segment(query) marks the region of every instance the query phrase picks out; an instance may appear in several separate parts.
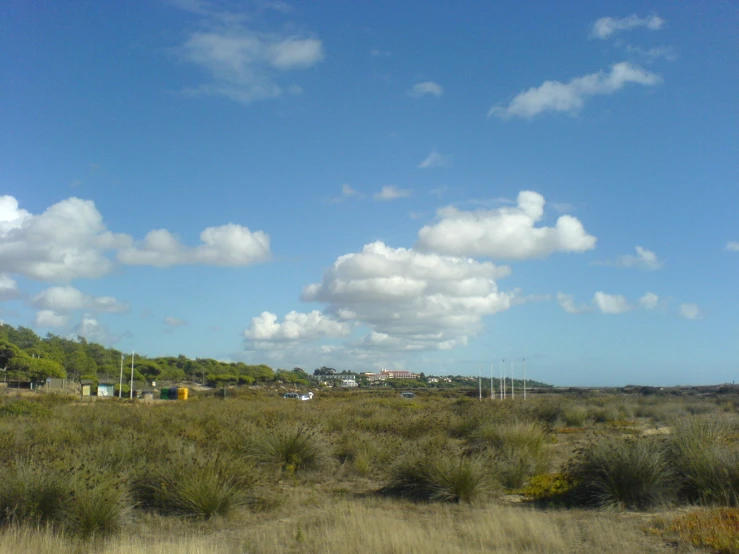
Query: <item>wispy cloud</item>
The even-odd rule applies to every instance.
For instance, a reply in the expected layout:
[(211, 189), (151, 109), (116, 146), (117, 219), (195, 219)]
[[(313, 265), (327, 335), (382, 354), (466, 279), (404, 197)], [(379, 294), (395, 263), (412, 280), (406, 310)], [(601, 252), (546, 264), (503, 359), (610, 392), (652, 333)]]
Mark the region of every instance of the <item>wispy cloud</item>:
[(574, 295), (561, 292), (557, 292), (556, 299), (560, 307), (566, 312), (572, 314), (580, 314), (590, 312), (591, 308), (586, 305), (577, 305), (575, 301)]
[(179, 327), (188, 325), (187, 321), (172, 316), (168, 316), (163, 319), (163, 321), (166, 325), (170, 327)]
[(731, 251), (739, 251), (739, 242), (737, 241), (728, 241), (726, 245), (725, 249)]
[(342, 202), (351, 198), (363, 198), (364, 194), (356, 190), (348, 184), (343, 184), (341, 188), (341, 194), (336, 197), (332, 197), (329, 201), (332, 203), (338, 203)]
[(633, 309), (624, 296), (620, 295), (613, 295), (598, 291), (594, 295), (593, 302), (600, 311), (605, 314), (620, 314), (629, 311)]
[(280, 96), (284, 92), (294, 92), (301, 89), (295, 85), (284, 88), (280, 83), (288, 72), (312, 67), (324, 58), (323, 44), (318, 38), (296, 34), (258, 32), (248, 27), (245, 22), (249, 20), (245, 15), (214, 11), (204, 2), (179, 0), (175, 3), (183, 9), (201, 15), (200, 29), (191, 33), (180, 49), (182, 59), (201, 68), (209, 77), (209, 81), (185, 91), (194, 95), (219, 95), (244, 103)]
[(450, 166), (452, 161), (451, 156), (443, 155), (433, 150), (422, 162), (419, 163), (418, 168), (423, 169), (439, 167), (445, 167)]
[(401, 189), (395, 186), (389, 185), (391, 186), (384, 186), (374, 195), (374, 199), (380, 201), (387, 201), (411, 196), (412, 191), (408, 189)]
[(659, 59), (664, 59), (668, 61), (675, 61), (678, 57), (676, 50), (672, 47), (668, 46), (664, 46), (654, 47), (646, 49), (631, 45), (625, 45), (626, 51), (637, 56), (644, 58), (648, 62), (653, 62)]
[(641, 246), (636, 246), (636, 255), (630, 254), (620, 256), (614, 260), (610, 261), (599, 261), (593, 262), (593, 265), (612, 266), (624, 268), (638, 268), (648, 270), (655, 270), (661, 268), (664, 264), (653, 251), (647, 249)]
[(630, 83), (646, 86), (654, 86), (663, 82), (661, 77), (628, 62), (621, 62), (612, 66), (609, 72), (602, 71), (574, 78), (565, 83), (557, 81), (546, 81), (540, 86), (531, 88), (518, 94), (507, 106), (495, 105), (489, 111), (487, 116), (495, 116), (505, 120), (515, 117), (531, 118), (543, 112), (550, 111), (572, 113), (579, 111), (587, 99), (593, 96), (612, 94)]
[(423, 96), (430, 95), (438, 98), (442, 96), (444, 92), (444, 90), (442, 86), (432, 81), (425, 81), (414, 85), (409, 92), (409, 95), (416, 98), (419, 98)]
[(665, 21), (656, 15), (641, 18), (634, 14), (623, 18), (604, 17), (597, 20), (594, 24), (591, 31), (591, 37), (599, 39), (607, 39), (618, 32), (627, 31), (642, 27), (652, 30), (658, 30), (664, 27)]
[(703, 315), (698, 305), (693, 303), (684, 303), (679, 306), (678, 312), (681, 318), (692, 320), (702, 319)]
[(370, 50), (370, 54), (372, 57), (379, 58), (384, 58), (391, 57), (393, 54), (389, 51), (376, 48), (374, 48)]
[(643, 296), (639, 298), (638, 302), (641, 307), (648, 310), (653, 310), (658, 306), (659, 300), (659, 296), (652, 292), (646, 292)]

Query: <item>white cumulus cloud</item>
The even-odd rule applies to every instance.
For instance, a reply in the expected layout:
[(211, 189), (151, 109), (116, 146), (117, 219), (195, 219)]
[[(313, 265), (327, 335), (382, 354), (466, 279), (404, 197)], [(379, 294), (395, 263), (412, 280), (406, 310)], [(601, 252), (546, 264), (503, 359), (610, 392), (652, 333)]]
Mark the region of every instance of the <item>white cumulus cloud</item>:
[(698, 305), (694, 303), (684, 303), (679, 306), (678, 314), (679, 312), (680, 317), (691, 320), (701, 319), (703, 315)]
[(15, 280), (4, 274), (0, 274), (0, 301), (11, 300), (16, 298), (20, 296), (20, 292), (18, 288)]
[(308, 313), (293, 311), (287, 313), (282, 323), (278, 323), (276, 314), (265, 312), (253, 318), (250, 327), (243, 332), (246, 339), (260, 343), (292, 341), (307, 341), (325, 338), (333, 338), (347, 336), (351, 331), (351, 325), (344, 321), (338, 321), (315, 310)]
[(388, 185), (390, 186), (383, 186), (379, 192), (375, 193), (374, 199), (380, 201), (385, 201), (408, 197), (412, 195), (412, 191), (407, 189), (401, 189), (396, 186)]
[(545, 202), (543, 195), (532, 191), (523, 191), (518, 194), (517, 207), (502, 207), (490, 210), (462, 211), (450, 206), (438, 211), (440, 222), (422, 227), (419, 232), (418, 247), (424, 250), (459, 256), (486, 256), (495, 258), (524, 259), (545, 257), (555, 252), (583, 252), (594, 248), (597, 239), (587, 233), (579, 219), (569, 215), (560, 216), (553, 227), (537, 227), (536, 223), (543, 219)]
[(648, 310), (652, 310), (656, 308), (658, 304), (659, 300), (659, 296), (652, 292), (648, 292), (641, 296), (638, 301), (641, 307)]
[(648, 270), (655, 270), (662, 267), (663, 263), (654, 252), (640, 246), (635, 247), (636, 254), (629, 254), (620, 256), (614, 261), (604, 261), (594, 262), (595, 265), (599, 265), (614, 266), (624, 268), (638, 268)]
[(409, 92), (410, 96), (417, 98), (428, 95), (436, 97), (441, 97), (445, 91), (442, 86), (432, 81), (424, 81), (426, 82), (421, 82), (414, 85)]
[(41, 310), (36, 313), (34, 323), (35, 327), (46, 328), (58, 328), (66, 326), (70, 316), (56, 313), (52, 310)]
[(593, 301), (597, 308), (604, 314), (620, 314), (631, 310), (632, 308), (625, 297), (621, 295), (613, 295), (598, 291), (594, 294)]
[(194, 247), (185, 246), (171, 233), (165, 229), (154, 230), (148, 233), (144, 240), (130, 247), (119, 250), (118, 261), (130, 265), (149, 265), (159, 267), (167, 267), (177, 265), (194, 265), (199, 264), (221, 266), (243, 266), (265, 261), (270, 258), (270, 240), (268, 235), (261, 231), (252, 232), (246, 227), (234, 224), (229, 224), (224, 226), (207, 228), (200, 234), (201, 244)]
[(123, 336), (111, 333), (107, 327), (90, 314), (85, 314), (77, 326), (75, 326), (70, 336), (73, 338), (82, 337), (89, 341), (108, 346), (118, 342)]
[(639, 84), (645, 86), (654, 86), (662, 83), (662, 78), (658, 75), (647, 71), (629, 62), (621, 62), (613, 65), (608, 72), (602, 71), (574, 78), (565, 83), (558, 81), (546, 81), (538, 87), (533, 87), (520, 93), (506, 106), (496, 105), (489, 110), (488, 115), (506, 119), (516, 117), (531, 118), (545, 111), (566, 112), (577, 112), (582, 108), (586, 100), (592, 96), (613, 94), (628, 84)]
[(597, 20), (592, 27), (591, 35), (593, 38), (606, 39), (619, 32), (632, 30), (636, 28), (643, 27), (652, 30), (658, 30), (664, 27), (665, 21), (657, 15), (653, 15), (646, 17), (638, 17), (635, 13), (629, 16), (622, 18), (604, 17)]
[(99, 212), (92, 201), (72, 198), (56, 203), (40, 214), (34, 215), (20, 208), (16, 198), (3, 195), (0, 199), (0, 266), (4, 272), (21, 275), (36, 280), (65, 282), (79, 278), (97, 278), (109, 273), (114, 263), (105, 255), (106, 251), (127, 246), (131, 241), (130, 236), (108, 232)]
[(37, 308), (57, 312), (65, 313), (77, 310), (83, 310), (93, 312), (122, 313), (129, 310), (128, 304), (120, 302), (113, 297), (109, 296), (94, 297), (85, 294), (74, 287), (68, 286), (58, 286), (52, 287), (41, 292), (32, 299), (32, 305)]
[(341, 321), (350, 321), (370, 328), (370, 333), (362, 340), (361, 348), (390, 348), (400, 350), (427, 350), (446, 349), (463, 344), (480, 329), (482, 317), (509, 309), (513, 303), (514, 293), (499, 292), (496, 279), (509, 275), (510, 268), (467, 258), (444, 256), (402, 248), (392, 248), (379, 241), (365, 245), (360, 252), (343, 255), (324, 274), (321, 282), (306, 286), (301, 297), (304, 301), (327, 303), (326, 312)]

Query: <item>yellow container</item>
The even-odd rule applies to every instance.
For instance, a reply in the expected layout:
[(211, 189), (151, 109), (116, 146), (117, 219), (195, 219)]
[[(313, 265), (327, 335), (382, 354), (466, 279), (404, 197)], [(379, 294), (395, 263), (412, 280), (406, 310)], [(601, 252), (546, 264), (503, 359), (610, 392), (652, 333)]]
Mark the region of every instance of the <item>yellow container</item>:
[(187, 400), (189, 395), (189, 389), (187, 388), (178, 388), (177, 391), (177, 396), (178, 400)]

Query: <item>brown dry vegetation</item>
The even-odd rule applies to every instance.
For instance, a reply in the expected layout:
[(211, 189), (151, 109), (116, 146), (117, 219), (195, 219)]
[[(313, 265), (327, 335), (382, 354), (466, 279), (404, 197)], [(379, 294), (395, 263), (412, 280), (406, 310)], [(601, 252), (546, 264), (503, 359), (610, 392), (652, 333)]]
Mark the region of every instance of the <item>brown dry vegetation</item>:
[(244, 390), (237, 399), (195, 398), (186, 402), (120, 403), (113, 399), (86, 405), (59, 397), (2, 398), (0, 410), (0, 553), (31, 552), (126, 552), (658, 552), (695, 552), (714, 543), (684, 539), (679, 533), (654, 533), (655, 524), (669, 530), (674, 517), (700, 505), (737, 506), (739, 483), (735, 461), (739, 450), (739, 398), (735, 395), (536, 395), (525, 401), (478, 401), (459, 394), (420, 394), (413, 401), (385, 391), (325, 393), (308, 402), (284, 400), (271, 392)]

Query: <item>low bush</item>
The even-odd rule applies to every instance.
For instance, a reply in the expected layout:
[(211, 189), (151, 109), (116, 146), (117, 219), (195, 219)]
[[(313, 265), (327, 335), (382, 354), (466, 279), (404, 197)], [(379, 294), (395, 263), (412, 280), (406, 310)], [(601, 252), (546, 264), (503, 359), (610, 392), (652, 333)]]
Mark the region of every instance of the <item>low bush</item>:
[(681, 419), (676, 422), (671, 440), (671, 452), (680, 480), (680, 494), (686, 501), (723, 505), (739, 505), (739, 445), (734, 444), (731, 439), (734, 431), (726, 420), (713, 417), (695, 416)]
[(399, 460), (390, 470), (389, 482), (382, 488), (383, 493), (419, 501), (464, 502), (468, 503), (491, 494), (497, 488), (484, 459), (480, 457), (461, 457), (450, 455), (431, 455), (413, 451)]
[(676, 495), (677, 485), (675, 473), (669, 466), (666, 447), (664, 443), (653, 438), (631, 438), (613, 437), (600, 439), (580, 449), (567, 471), (567, 476), (575, 483), (573, 491), (573, 500), (581, 504), (602, 507), (614, 507), (630, 509), (647, 509), (672, 502)]
[(547, 471), (549, 463), (549, 456), (544, 446), (547, 434), (540, 423), (528, 421), (515, 421), (510, 423), (494, 424), (486, 424), (473, 433), (469, 441), (468, 452), (486, 453), (492, 458), (494, 470), (503, 486), (509, 489), (517, 489), (523, 486), (527, 479), (533, 475)]
[(328, 446), (319, 431), (301, 425), (296, 427), (289, 426), (265, 430), (254, 438), (248, 447), (249, 455), (258, 462), (268, 464), (288, 473), (321, 470), (328, 462)]
[(0, 417), (26, 417), (43, 418), (51, 415), (51, 410), (39, 402), (21, 399), (4, 402), (4, 403), (0, 405)]
[(677, 535), (680, 540), (694, 547), (703, 548), (708, 548), (719, 554), (739, 554), (739, 509), (721, 508), (720, 509), (700, 510), (681, 515), (676, 518), (661, 528), (650, 530), (661, 536)]
[(41, 466), (31, 461), (18, 461), (4, 471), (0, 483), (0, 524), (61, 525), (64, 519), (65, 511), (73, 495), (73, 486), (69, 477)]
[(150, 470), (143, 472), (134, 479), (132, 488), (135, 499), (144, 507), (151, 508), (162, 513), (209, 519), (216, 515), (224, 516), (237, 507), (245, 505), (250, 501), (250, 496), (259, 480), (256, 470), (242, 464), (238, 461), (213, 455), (208, 456), (184, 453), (165, 461)]
[(536, 475), (531, 478), (526, 486), (519, 490), (521, 494), (529, 499), (540, 503), (549, 504), (564, 504), (568, 502), (573, 488), (573, 483), (570, 477), (562, 473), (547, 473)]
[(563, 420), (568, 427), (583, 427), (588, 417), (588, 410), (584, 406), (574, 405), (570, 405), (563, 409)]
[(130, 509), (130, 504), (121, 487), (105, 482), (80, 484), (75, 487), (73, 500), (66, 509), (65, 523), (68, 530), (77, 536), (84, 538), (111, 536), (119, 532)]

